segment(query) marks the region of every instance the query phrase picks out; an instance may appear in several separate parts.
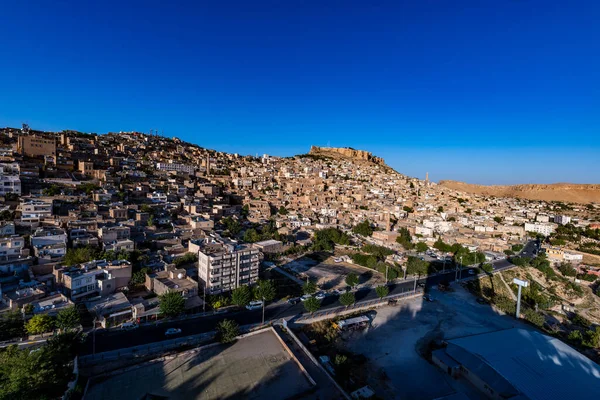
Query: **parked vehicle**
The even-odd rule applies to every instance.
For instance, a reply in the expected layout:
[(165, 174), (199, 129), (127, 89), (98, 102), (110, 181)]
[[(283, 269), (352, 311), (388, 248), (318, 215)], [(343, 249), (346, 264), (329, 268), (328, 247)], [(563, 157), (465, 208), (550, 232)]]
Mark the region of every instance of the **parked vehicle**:
[(133, 322), (126, 322), (121, 325), (121, 329), (124, 330), (128, 331), (129, 330), (134, 330), (140, 327), (139, 326), (139, 325)]
[(322, 300), (326, 297), (326, 293), (322, 292), (320, 292), (315, 295), (315, 296), (318, 300)]
[(472, 269), (470, 269), (468, 273), (471, 275), (474, 275), (475, 273), (476, 272)]
[(179, 328), (170, 328), (166, 330), (165, 335), (168, 336), (176, 335), (181, 333), (183, 331)]
[(487, 301), (483, 298), (480, 297), (476, 299), (477, 303), (482, 304), (487, 304)]
[(299, 299), (303, 302), (307, 300), (313, 296), (309, 294), (305, 294), (307, 295), (304, 295)]
[(431, 295), (427, 294), (423, 296), (423, 300), (424, 299), (429, 302), (433, 302), (434, 300), (434, 299)]
[(263, 302), (259, 300), (257, 301), (251, 301), (247, 306), (246, 304), (246, 309), (251, 310), (261, 309), (263, 306)]
[(294, 305), (300, 302), (300, 298), (298, 297), (294, 298), (291, 298), (287, 300), (288, 305), (289, 304)]

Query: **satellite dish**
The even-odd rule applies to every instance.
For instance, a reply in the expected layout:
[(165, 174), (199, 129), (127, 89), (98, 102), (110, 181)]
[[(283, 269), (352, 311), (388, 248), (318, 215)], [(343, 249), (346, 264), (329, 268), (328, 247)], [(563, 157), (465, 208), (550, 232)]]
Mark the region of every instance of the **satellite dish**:
[(183, 274), (181, 273), (180, 273), (177, 275), (178, 279), (182, 279), (183, 278)]

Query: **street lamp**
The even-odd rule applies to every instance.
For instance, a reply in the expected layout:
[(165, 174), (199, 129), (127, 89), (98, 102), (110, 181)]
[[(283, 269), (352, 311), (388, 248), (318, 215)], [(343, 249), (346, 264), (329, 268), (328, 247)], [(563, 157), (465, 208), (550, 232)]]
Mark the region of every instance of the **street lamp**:
[(264, 325), (265, 317), (265, 299), (263, 295), (262, 300), (262, 325)]
[(95, 354), (95, 347), (96, 347), (95, 343), (96, 331), (96, 326), (97, 318), (95, 317), (93, 321), (93, 354)]

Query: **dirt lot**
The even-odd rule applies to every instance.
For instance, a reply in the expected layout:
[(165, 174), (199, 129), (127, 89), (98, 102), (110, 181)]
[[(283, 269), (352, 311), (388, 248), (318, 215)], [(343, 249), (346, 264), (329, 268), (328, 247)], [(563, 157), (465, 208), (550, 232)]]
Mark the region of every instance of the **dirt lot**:
[(433, 289), (431, 293), (435, 302), (425, 302), (421, 299), (416, 299), (406, 303), (399, 307), (385, 307), (378, 310), (372, 326), (369, 330), (356, 333), (344, 341), (344, 348), (354, 353), (362, 354), (368, 358), (368, 374), (372, 377), (369, 384), (375, 389), (379, 397), (389, 399), (432, 399), (458, 392), (466, 393), (471, 399), (486, 398), (463, 380), (454, 380), (430, 363), (422, 356), (426, 351), (428, 342), (433, 339), (449, 339), (519, 326), (526, 329), (532, 329), (508, 316), (497, 314), (490, 306), (477, 304), (474, 297), (458, 285), (453, 293), (442, 293)]
[(306, 256), (282, 265), (283, 268), (290, 270), (302, 276), (308, 275), (310, 279), (316, 283), (323, 289), (327, 290), (346, 287), (345, 278), (349, 273), (354, 273), (358, 275), (360, 280), (358, 284), (377, 285), (385, 283), (383, 275), (373, 270), (344, 262), (336, 263), (333, 258), (323, 254), (318, 254), (310, 257)]

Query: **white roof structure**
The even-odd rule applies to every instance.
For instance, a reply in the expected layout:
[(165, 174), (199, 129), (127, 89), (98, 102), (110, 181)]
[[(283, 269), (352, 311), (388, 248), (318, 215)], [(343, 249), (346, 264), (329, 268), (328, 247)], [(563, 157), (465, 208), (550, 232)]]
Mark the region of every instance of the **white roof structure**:
[(510, 397), (527, 398), (533, 400), (598, 399), (600, 395), (600, 366), (578, 352), (558, 339), (533, 331), (522, 329), (510, 329), (450, 340), (445, 352), (466, 368), (474, 373), (491, 386)]

